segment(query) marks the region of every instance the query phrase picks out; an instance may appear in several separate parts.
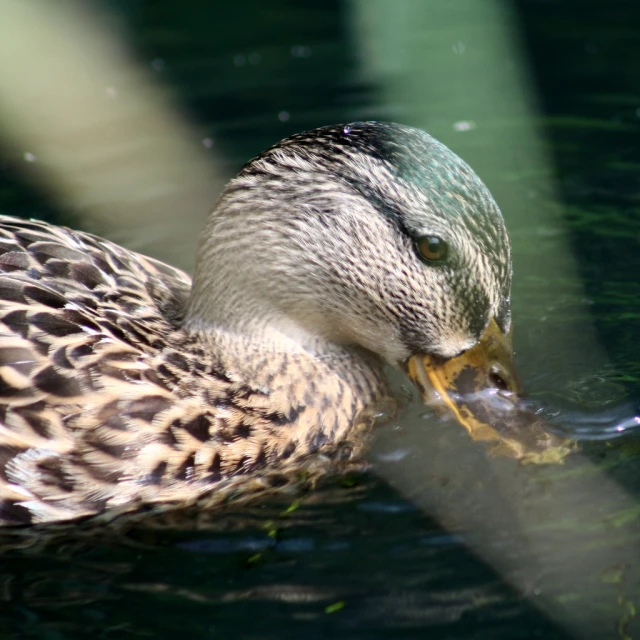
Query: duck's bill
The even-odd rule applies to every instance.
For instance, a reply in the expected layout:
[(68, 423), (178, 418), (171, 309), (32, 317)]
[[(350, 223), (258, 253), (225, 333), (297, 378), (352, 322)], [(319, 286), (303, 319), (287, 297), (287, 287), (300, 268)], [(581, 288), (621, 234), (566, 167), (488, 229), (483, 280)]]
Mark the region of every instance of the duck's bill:
[(510, 336), (503, 333), (492, 319), (477, 345), (456, 357), (445, 359), (423, 354), (412, 356), (406, 363), (407, 374), (419, 389), (423, 400), (441, 414), (448, 413), (464, 426), (473, 439), (493, 442), (496, 453), (527, 461), (539, 463), (556, 462), (562, 460), (572, 448), (569, 443), (546, 431), (544, 421), (531, 411), (526, 409), (520, 398), (520, 385), (515, 366)]

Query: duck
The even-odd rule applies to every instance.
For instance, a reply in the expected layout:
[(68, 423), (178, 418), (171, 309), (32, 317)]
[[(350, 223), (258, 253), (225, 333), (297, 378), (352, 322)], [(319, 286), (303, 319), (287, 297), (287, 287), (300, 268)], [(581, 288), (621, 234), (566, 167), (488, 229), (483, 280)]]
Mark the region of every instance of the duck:
[(486, 186), (464, 161), (424, 131), (395, 123), (356, 122), (322, 127), (286, 138), (248, 162), (223, 190), (201, 233), (194, 276), (90, 234), (34, 220), (0, 216), (0, 524), (4, 526), (67, 522), (115, 510), (134, 510), (152, 504), (183, 504), (223, 486), (229, 479), (250, 478), (266, 469), (292, 467), (309, 457), (343, 443), (366, 410), (388, 394), (385, 366), (406, 371), (426, 401), (440, 398), (476, 439), (504, 439), (486, 419), (486, 407), (460, 400), (465, 390), (494, 389), (506, 397), (519, 392), (511, 345), (511, 248), (501, 211)]

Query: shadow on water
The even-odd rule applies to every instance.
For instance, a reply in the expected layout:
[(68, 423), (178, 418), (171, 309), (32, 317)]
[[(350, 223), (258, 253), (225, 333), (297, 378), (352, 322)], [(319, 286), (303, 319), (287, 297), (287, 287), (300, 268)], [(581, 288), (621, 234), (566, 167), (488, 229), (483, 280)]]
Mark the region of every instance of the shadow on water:
[(130, 528), (63, 535), (39, 550), (27, 550), (5, 557), (0, 575), (3, 598), (9, 604), (0, 622), (0, 631), (22, 637), (85, 637), (89, 634), (105, 638), (136, 637), (172, 637), (185, 632), (193, 637), (320, 638), (330, 635), (347, 638), (412, 637), (429, 629), (430, 638), (476, 637), (485, 632), (496, 638), (514, 638), (514, 627), (522, 627), (546, 638), (565, 638), (466, 550), (462, 538), (439, 528), (421, 512), (371, 476), (354, 474), (325, 482), (298, 502), (279, 497), (237, 509), (227, 508), (208, 516), (194, 510), (146, 519)]
[[(315, 489), (209, 512), (190, 510), (100, 529), (80, 527), (40, 545), (5, 553), (0, 564), (0, 635), (29, 638), (224, 637), (263, 638), (412, 638), (569, 638), (568, 634), (536, 609), (537, 600), (550, 593), (545, 610), (567, 610), (594, 622), (593, 637), (640, 638), (637, 540), (640, 517), (640, 443), (636, 435), (583, 443), (582, 454), (557, 467), (520, 467), (512, 460), (493, 460), (461, 430), (412, 402), (400, 417), (379, 428), (369, 454), (374, 472), (391, 479), (398, 492), (372, 474), (359, 472), (325, 479)], [(546, 2), (526, 0), (511, 3), (529, 52), (543, 110), (535, 123), (547, 134), (561, 202), (516, 162), (511, 170), (493, 170), (481, 157), (495, 132), (519, 130), (522, 114), (506, 114), (495, 122), (470, 106), (465, 117), (448, 112), (447, 98), (434, 91), (427, 106), (429, 130), (471, 161), (501, 203), (517, 203), (518, 215), (503, 206), (515, 249), (514, 317), (519, 365), (531, 398), (568, 431), (594, 439), (635, 412), (640, 392), (638, 213), (638, 120), (637, 69), (618, 61), (637, 59), (640, 51), (631, 36), (640, 21), (639, 8), (605, 10), (596, 3)], [(296, 131), (331, 122), (370, 118), (412, 120), (411, 107), (384, 98), (384, 79), (363, 71), (350, 23), (355, 2), (222, 3), (126, 2), (103, 2), (107, 27), (131, 42), (142, 65), (174, 94), (204, 153), (215, 157), (222, 179), (274, 141)], [(65, 207), (37, 188), (37, 177), (24, 178), (25, 149), (5, 148), (0, 156), (0, 212), (71, 222)], [(553, 262), (559, 228), (569, 237), (583, 282), (554, 276), (553, 289), (535, 267), (541, 262)], [(460, 39), (465, 20), (424, 36), (441, 56), (476, 63), (481, 54)], [(580, 337), (564, 330), (586, 306), (608, 358), (586, 352)], [(624, 489), (604, 506), (592, 498), (602, 479)], [(486, 529), (480, 561), (473, 523)], [(154, 229), (154, 236), (172, 234), (171, 210), (165, 228)], [(194, 236), (207, 211), (194, 213)], [(83, 210), (73, 210), (73, 221), (84, 225)], [(541, 210), (557, 225), (539, 224)], [(531, 537), (538, 555), (528, 555)], [(414, 6), (406, 2), (405, 19)]]

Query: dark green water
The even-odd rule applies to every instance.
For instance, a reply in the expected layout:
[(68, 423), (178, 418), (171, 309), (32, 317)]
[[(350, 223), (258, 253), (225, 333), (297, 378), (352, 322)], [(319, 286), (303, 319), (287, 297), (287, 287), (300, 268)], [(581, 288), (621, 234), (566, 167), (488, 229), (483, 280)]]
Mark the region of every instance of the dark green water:
[[(497, 60), (489, 70), (479, 34), (460, 4), (453, 1), (436, 29), (421, 2), (393, 3), (388, 28), (378, 35), (400, 43), (384, 51), (413, 51), (411, 43), (426, 41), (428, 56), (398, 62), (394, 72), (367, 69), (350, 4), (336, 1), (243, 2), (116, 0), (105, 4), (105, 24), (129, 42), (139, 60), (169, 92), (172, 100), (227, 176), (272, 142), (296, 131), (333, 122), (360, 119), (395, 119), (426, 127), (471, 162), (490, 187), (504, 211), (514, 244), (514, 317), (518, 355), (525, 385), (532, 395), (559, 412), (578, 410), (591, 417), (619, 408), (627, 418), (640, 403), (640, 129), (640, 4), (533, 0), (504, 3), (513, 13), (513, 28), (529, 63), (524, 73), (537, 109), (526, 114), (502, 101), (500, 92), (483, 100), (466, 88), (467, 68), (501, 76), (513, 61)], [(569, 633), (535, 607), (537, 595), (558, 577), (547, 567), (527, 574), (525, 596), (510, 586), (501, 574), (468, 551), (464, 538), (449, 532), (374, 473), (333, 480), (304, 495), (297, 510), (283, 515), (295, 498), (281, 496), (263, 504), (199, 518), (194, 513), (158, 529), (144, 522), (123, 532), (64, 537), (44, 548), (6, 553), (0, 563), (0, 637), (60, 639), (173, 637), (271, 639), (294, 638), (567, 638)], [(582, 564), (607, 552), (615, 559), (593, 569), (587, 584), (568, 584), (554, 600), (597, 615), (592, 638), (639, 638), (640, 570), (635, 542), (639, 536), (640, 509), (616, 503), (603, 505), (601, 520), (578, 518), (573, 511), (546, 531), (545, 544), (567, 543)], [(87, 225), (80, 210), (68, 210), (24, 170), (24, 150), (0, 146), (0, 212)], [(636, 505), (640, 494), (640, 442), (633, 432), (620, 439), (583, 444), (584, 459), (605, 471)], [(555, 181), (551, 187), (528, 165), (529, 147), (515, 144), (506, 163), (493, 163), (490, 155), (494, 138), (518, 138), (533, 123), (546, 138)], [(402, 432), (418, 427), (444, 430), (419, 417), (425, 410), (414, 405), (399, 422), (381, 429), (381, 445), (371, 457), (385, 478), (395, 478), (390, 458), (402, 447)], [(582, 489), (590, 472), (583, 462), (573, 462), (536, 475), (536, 492), (575, 491), (576, 503), (588, 503), (591, 496)], [(574, 254), (577, 277), (548, 276), (540, 266), (556, 261), (558, 229), (567, 237), (566, 251)], [(598, 350), (586, 349), (582, 334), (565, 330), (585, 311)], [(466, 435), (443, 430), (443, 448), (453, 449)], [(495, 545), (509, 547), (510, 530), (495, 530)], [(420, 70), (420, 91), (413, 92), (407, 67)], [(436, 483), (443, 479), (434, 472), (425, 481)], [(512, 572), (522, 571), (515, 552)], [(448, 68), (445, 80), (436, 75), (441, 67)], [(567, 429), (581, 427), (569, 416)], [(521, 496), (535, 504), (537, 494)]]

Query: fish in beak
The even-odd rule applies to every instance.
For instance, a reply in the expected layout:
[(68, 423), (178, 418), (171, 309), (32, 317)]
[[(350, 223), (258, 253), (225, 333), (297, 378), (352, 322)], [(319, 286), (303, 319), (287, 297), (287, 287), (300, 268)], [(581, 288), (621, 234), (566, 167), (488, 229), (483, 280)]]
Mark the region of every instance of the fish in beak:
[(477, 344), (460, 355), (447, 359), (427, 354), (417, 354), (409, 358), (405, 365), (406, 373), (420, 391), (423, 401), (441, 414), (450, 414), (467, 430), (473, 439), (492, 442), (494, 452), (528, 462), (541, 464), (561, 461), (573, 448), (569, 442), (548, 432), (542, 419), (524, 406), (520, 396), (521, 388), (515, 365), (510, 334), (505, 336), (495, 321), (491, 320)]

